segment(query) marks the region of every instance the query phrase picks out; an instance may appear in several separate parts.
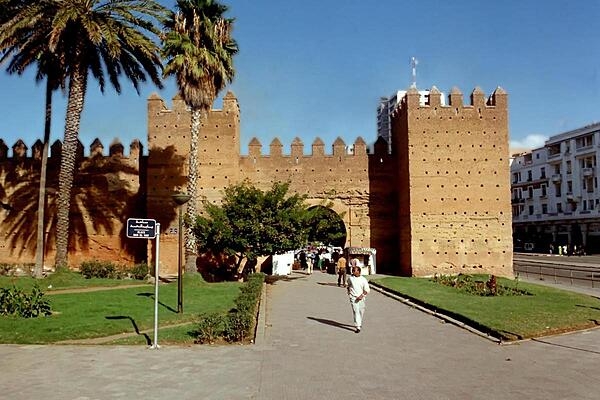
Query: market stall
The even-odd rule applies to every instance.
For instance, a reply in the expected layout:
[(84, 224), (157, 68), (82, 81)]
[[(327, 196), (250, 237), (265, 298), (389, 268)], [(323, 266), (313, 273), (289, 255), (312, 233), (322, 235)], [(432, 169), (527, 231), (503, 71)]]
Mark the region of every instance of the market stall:
[(376, 273), (376, 248), (356, 247), (348, 247), (344, 249), (344, 255), (348, 262), (349, 267), (355, 263), (361, 267), (361, 275), (370, 275)]

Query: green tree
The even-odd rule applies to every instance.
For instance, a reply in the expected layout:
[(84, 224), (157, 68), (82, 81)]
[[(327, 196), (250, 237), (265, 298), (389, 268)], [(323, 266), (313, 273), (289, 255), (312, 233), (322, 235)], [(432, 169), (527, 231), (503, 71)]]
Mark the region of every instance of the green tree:
[(321, 243), (327, 245), (332, 245), (341, 247), (345, 246), (346, 232), (345, 226), (341, 218), (344, 214), (339, 215), (331, 209), (333, 203), (329, 202), (318, 206), (312, 207), (309, 210), (308, 230), (309, 228), (308, 239), (309, 243)]
[[(199, 133), (201, 120), (206, 118), (218, 94), (234, 78), (233, 57), (238, 51), (237, 44), (231, 35), (234, 20), (223, 17), (228, 8), (214, 0), (177, 0), (176, 9), (165, 23), (166, 32), (163, 36), (163, 54), (166, 59), (164, 76), (175, 76), (179, 91), (186, 104), (191, 108), (191, 123), (188, 184), (187, 190), (192, 199), (187, 205), (187, 219), (191, 221), (197, 213), (197, 190), (199, 175), (198, 167)], [(194, 243), (194, 236), (189, 230), (186, 239), (186, 271), (196, 271), (196, 247)]]
[(27, 54), (19, 47), (17, 56), (37, 57), (44, 49), (56, 56), (65, 69), (68, 83), (68, 97), (57, 201), (56, 266), (66, 266), (68, 259), (69, 216), (80, 121), (83, 108), (89, 73), (96, 79), (103, 93), (107, 77), (117, 93), (121, 92), (120, 77), (124, 75), (139, 93), (139, 84), (149, 77), (158, 87), (162, 87), (161, 78), (161, 62), (158, 45), (153, 41), (159, 33), (154, 23), (165, 18), (165, 9), (153, 0), (114, 0), (103, 2), (99, 0), (32, 0), (23, 2), (14, 18), (2, 26), (0, 41), (4, 38), (18, 37), (25, 31), (30, 30), (31, 49), (37, 49)]
[[(2, 52), (0, 59), (0, 64), (10, 59), (7, 69), (8, 73), (16, 73), (20, 75), (31, 65), (36, 64), (37, 68), (36, 78), (38, 82), (46, 79), (45, 106), (45, 115), (43, 145), (41, 157), (40, 178), (38, 196), (37, 219), (36, 259), (34, 271), (34, 276), (40, 279), (43, 275), (44, 254), (45, 242), (44, 233), (46, 182), (49, 143), (51, 131), (52, 103), (53, 91), (65, 87), (65, 70), (60, 59), (45, 46), (41, 46), (41, 41), (33, 36), (44, 31), (43, 29), (33, 30), (30, 25), (22, 25), (9, 36), (0, 33), (0, 48)], [(4, 33), (10, 29), (11, 25), (15, 23), (12, 19), (20, 13), (27, 2), (20, 0), (9, 0), (0, 2), (0, 32)], [(4, 30), (4, 24), (8, 24), (8, 29)]]
[(247, 180), (239, 184), (226, 187), (221, 206), (204, 201), (204, 215), (197, 216), (193, 230), (199, 251), (235, 256), (237, 272), (241, 274), (244, 261), (255, 260), (259, 257), (276, 254), (302, 247), (307, 244), (309, 215), (304, 195), (288, 195), (289, 183), (274, 183), (270, 190), (264, 192), (251, 185)]

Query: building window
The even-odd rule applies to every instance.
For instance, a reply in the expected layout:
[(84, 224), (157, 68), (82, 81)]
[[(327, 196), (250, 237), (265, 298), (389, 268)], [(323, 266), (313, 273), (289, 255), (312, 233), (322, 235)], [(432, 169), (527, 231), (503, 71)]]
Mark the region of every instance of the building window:
[(542, 197), (546, 197), (547, 195), (547, 188), (545, 184), (542, 184), (541, 187), (541, 195)]
[(555, 164), (554, 167), (554, 173), (556, 174), (560, 174), (561, 172), (561, 165), (559, 164)]
[(520, 181), (521, 177), (521, 176), (520, 172), (517, 172), (513, 173), (513, 183), (518, 183)]
[(567, 181), (567, 192), (568, 194), (572, 194), (572, 181)]
[(532, 181), (532, 171), (530, 170), (528, 171), (527, 172), (527, 181)]
[(579, 160), (580, 166), (582, 169), (585, 168), (592, 168), (596, 166), (596, 157), (594, 156), (589, 156)]
[(567, 160), (566, 163), (566, 172), (567, 174), (571, 174), (572, 172), (572, 164), (570, 160)]
[(555, 184), (555, 197), (561, 197), (561, 185), (559, 184)]
[(593, 134), (591, 134), (586, 136), (582, 137), (576, 139), (576, 149), (579, 149), (592, 146), (594, 141), (593, 138)]
[(531, 186), (529, 186), (527, 190), (528, 190), (528, 198), (531, 199), (533, 198), (533, 187)]
[(548, 208), (547, 204), (542, 204), (542, 214), (547, 214), (548, 212)]
[(563, 212), (562, 207), (562, 203), (557, 203), (556, 206), (557, 213), (561, 213)]
[(546, 177), (545, 167), (542, 167), (541, 170), (540, 179), (545, 179)]
[(582, 206), (582, 210), (585, 211), (587, 210), (587, 200), (583, 200)]
[(531, 205), (529, 207), (529, 215), (533, 215), (534, 213), (534, 207), (535, 206)]

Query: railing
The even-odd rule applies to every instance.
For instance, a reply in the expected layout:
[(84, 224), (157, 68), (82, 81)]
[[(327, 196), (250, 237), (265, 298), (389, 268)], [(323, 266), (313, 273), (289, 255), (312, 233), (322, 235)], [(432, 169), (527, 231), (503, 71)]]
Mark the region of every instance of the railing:
[(559, 283), (559, 279), (563, 282), (567, 279), (572, 286), (576, 280), (577, 281), (591, 282), (591, 287), (593, 288), (600, 287), (600, 271), (588, 268), (575, 266), (567, 267), (559, 265), (545, 264), (520, 264), (514, 263), (514, 272), (519, 273), (525, 273), (525, 277), (529, 278), (530, 276), (539, 278), (539, 280), (544, 280), (544, 277), (552, 277), (555, 284)]

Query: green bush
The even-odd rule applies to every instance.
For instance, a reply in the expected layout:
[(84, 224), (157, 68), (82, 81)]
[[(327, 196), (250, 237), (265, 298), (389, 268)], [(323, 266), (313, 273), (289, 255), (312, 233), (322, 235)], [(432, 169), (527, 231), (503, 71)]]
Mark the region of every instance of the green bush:
[(109, 261), (91, 260), (93, 261), (85, 261), (81, 263), (80, 268), (80, 272), (86, 279), (95, 278), (121, 279), (121, 275), (120, 268), (115, 264)]
[(41, 316), (51, 315), (51, 307), (49, 302), (44, 298), (44, 294), (37, 285), (33, 287), (31, 294), (28, 294), (24, 291), (14, 286), (10, 288), (0, 288), (0, 315), (14, 315), (26, 318), (31, 318)]
[(27, 276), (31, 276), (34, 268), (36, 264), (30, 263), (11, 264), (7, 263), (0, 263), (0, 276), (20, 276), (18, 275)]
[(196, 342), (204, 344), (205, 343), (211, 344), (215, 342), (217, 338), (224, 334), (224, 315), (217, 313), (209, 313), (201, 316), (196, 333)]
[(265, 274), (261, 273), (250, 274), (247, 282), (240, 290), (241, 292), (234, 302), (235, 306), (227, 315), (225, 322), (224, 336), (229, 341), (243, 341), (247, 338), (252, 336), (252, 330), (254, 327), (257, 314), (257, 310), (262, 290), (262, 286), (265, 278)]
[(131, 279), (140, 280), (144, 280), (148, 276), (149, 272), (149, 267), (147, 263), (139, 263), (134, 265), (131, 267), (125, 267), (122, 274), (126, 276)]
[(222, 337), (226, 340), (232, 342), (241, 342), (253, 337), (253, 329), (255, 325), (257, 313), (257, 309), (262, 291), (265, 274), (261, 273), (250, 274), (248, 280), (240, 289), (240, 293), (234, 301), (235, 307), (229, 311), (226, 315), (216, 313), (201, 315), (197, 331), (195, 331), (197, 343), (213, 343), (217, 338)]
[(480, 296), (516, 296), (531, 295), (527, 291), (512, 287), (498, 284), (496, 276), (492, 275), (488, 276), (474, 276), (462, 274), (456, 275), (440, 275), (436, 274), (431, 280), (432, 282), (457, 289), (464, 293)]
[(238, 310), (233, 310), (228, 313), (225, 322), (224, 336), (227, 341), (234, 342), (239, 342), (244, 341), (247, 337), (251, 336), (251, 329), (253, 325), (254, 317), (253, 315), (247, 312)]

